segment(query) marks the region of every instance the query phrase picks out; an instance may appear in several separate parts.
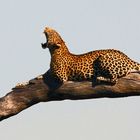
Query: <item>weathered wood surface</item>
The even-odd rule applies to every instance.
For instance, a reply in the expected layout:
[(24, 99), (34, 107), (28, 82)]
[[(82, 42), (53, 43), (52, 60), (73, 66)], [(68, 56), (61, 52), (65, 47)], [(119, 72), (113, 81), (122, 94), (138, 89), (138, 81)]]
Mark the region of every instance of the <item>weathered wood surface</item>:
[(113, 86), (104, 84), (95, 86), (95, 87), (92, 86), (92, 82), (84, 81), (86, 82), (73, 82), (69, 81), (59, 85), (55, 84), (55, 88), (50, 85), (54, 82), (48, 77), (47, 76), (47, 80), (42, 79), (38, 79), (36, 78), (30, 81), (27, 85), (15, 88), (13, 88), (11, 92), (10, 92), (6, 95), (4, 97), (0, 98), (0, 121), (17, 114), (23, 110), (31, 106), (40, 102), (45, 102), (52, 101), (56, 100), (59, 101), (67, 99), (74, 100), (86, 99), (101, 98), (105, 97), (114, 98), (120, 97), (135, 96), (139, 96), (140, 94), (140, 74), (136, 73), (132, 73), (127, 76), (119, 79), (118, 83), (117, 84)]

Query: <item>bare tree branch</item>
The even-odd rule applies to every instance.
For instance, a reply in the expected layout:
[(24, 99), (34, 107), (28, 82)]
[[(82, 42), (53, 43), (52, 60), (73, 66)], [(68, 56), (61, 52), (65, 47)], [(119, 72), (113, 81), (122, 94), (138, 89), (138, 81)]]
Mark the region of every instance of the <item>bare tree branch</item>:
[(40, 79), (36, 78), (28, 82), (30, 83), (26, 85), (13, 88), (11, 92), (10, 92), (6, 95), (4, 97), (0, 98), (0, 121), (1, 121), (12, 116), (17, 114), (23, 110), (31, 106), (40, 102), (45, 102), (52, 101), (56, 100), (59, 101), (67, 99), (73, 100), (97, 98), (109, 97), (112, 98), (122, 97), (133, 96), (139, 96), (140, 94), (140, 74), (136, 73), (132, 73), (125, 77), (119, 79), (117, 84), (113, 86), (104, 84), (98, 85), (94, 87), (92, 86), (92, 82), (85, 81), (81, 82), (71, 82), (71, 81), (59, 84), (54, 82), (48, 74), (47, 73), (43, 75), (43, 79)]

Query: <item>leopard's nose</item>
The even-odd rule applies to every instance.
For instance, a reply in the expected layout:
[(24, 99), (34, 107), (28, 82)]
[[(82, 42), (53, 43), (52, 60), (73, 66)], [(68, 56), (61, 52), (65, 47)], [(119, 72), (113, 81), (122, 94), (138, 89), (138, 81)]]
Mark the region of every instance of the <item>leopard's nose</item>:
[(41, 45), (43, 49), (47, 48), (47, 44), (45, 43), (41, 43)]

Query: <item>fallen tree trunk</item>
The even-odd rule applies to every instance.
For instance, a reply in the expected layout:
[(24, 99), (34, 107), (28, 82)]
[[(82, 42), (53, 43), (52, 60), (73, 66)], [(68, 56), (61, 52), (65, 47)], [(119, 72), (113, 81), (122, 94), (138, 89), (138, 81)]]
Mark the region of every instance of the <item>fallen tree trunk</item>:
[(6, 95), (4, 97), (0, 98), (0, 121), (17, 114), (23, 110), (31, 106), (40, 102), (42, 102), (55, 101), (55, 100), (59, 101), (67, 99), (74, 100), (86, 99), (101, 98), (105, 97), (114, 98), (120, 97), (135, 96), (139, 96), (140, 94), (140, 74), (136, 73), (132, 73), (124, 77), (119, 79), (116, 85), (113, 86), (104, 84), (98, 85), (94, 87), (92, 86), (92, 82), (85, 81), (79, 82), (73, 82), (69, 81), (59, 85), (58, 87), (57, 83), (53, 88), (51, 85), (53, 82), (50, 77), (47, 77), (45, 73), (42, 80), (37, 78), (33, 79), (26, 85), (13, 88), (11, 92), (10, 92)]

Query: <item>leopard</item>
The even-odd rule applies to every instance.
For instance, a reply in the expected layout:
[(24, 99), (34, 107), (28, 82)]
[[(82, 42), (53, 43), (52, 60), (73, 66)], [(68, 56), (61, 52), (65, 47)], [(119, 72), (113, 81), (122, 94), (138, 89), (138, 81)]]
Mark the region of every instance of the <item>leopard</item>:
[(112, 85), (114, 85), (117, 83), (118, 79), (127, 75), (132, 72), (136, 72), (140, 71), (140, 65), (139, 63), (134, 61), (127, 56), (127, 55), (122, 52), (118, 50), (112, 49), (104, 49), (91, 51), (83, 54), (75, 54), (71, 53), (66, 45), (66, 44), (60, 35), (57, 31), (49, 27), (45, 27), (43, 34), (44, 33), (46, 37), (46, 43), (42, 43), (42, 47), (43, 49), (48, 48), (51, 56), (50, 68), (49, 70), (53, 77), (57, 78), (61, 81), (63, 82), (70, 81), (92, 81), (95, 85), (100, 83), (102, 81), (106, 82)]

